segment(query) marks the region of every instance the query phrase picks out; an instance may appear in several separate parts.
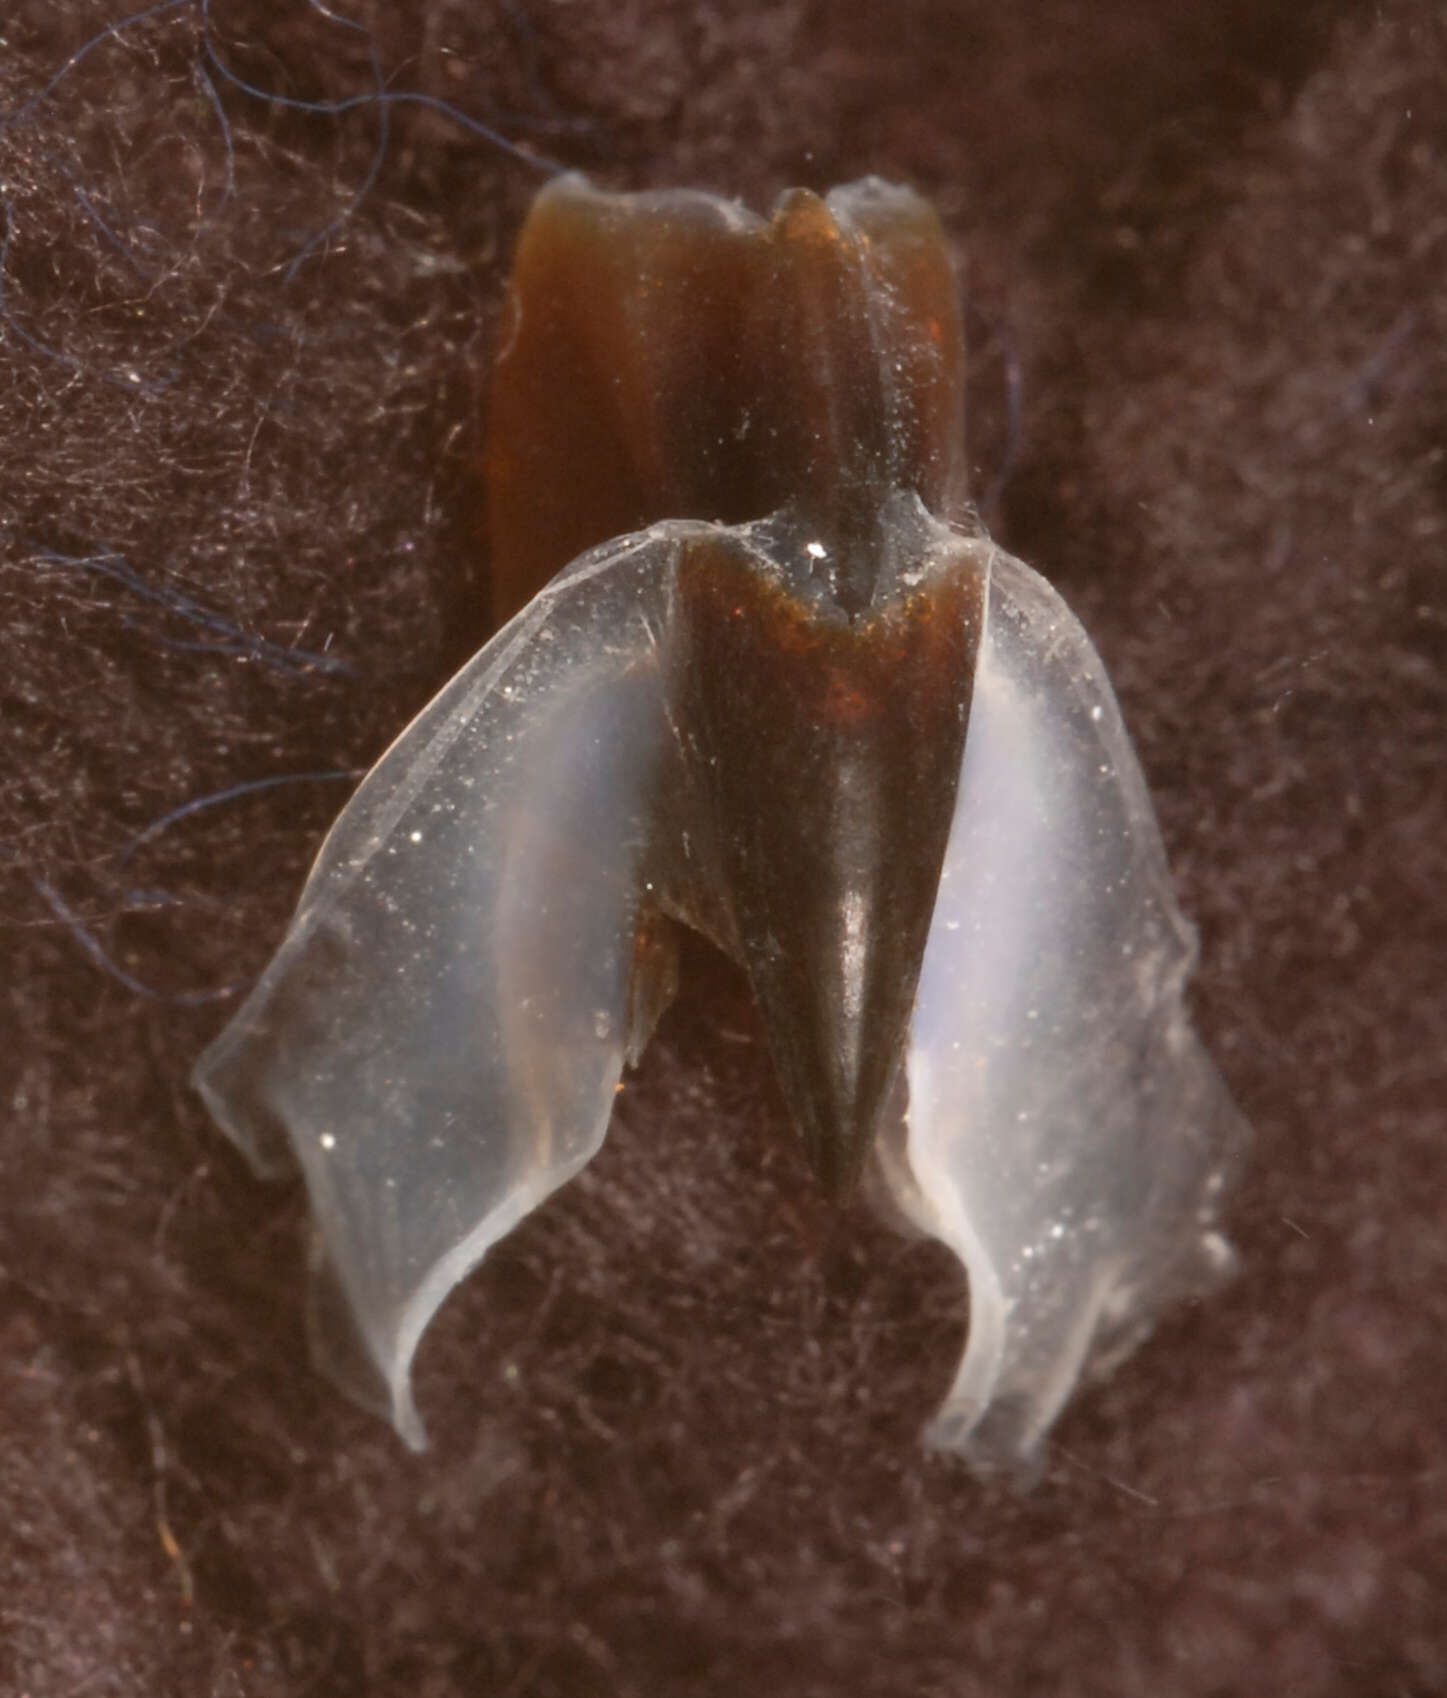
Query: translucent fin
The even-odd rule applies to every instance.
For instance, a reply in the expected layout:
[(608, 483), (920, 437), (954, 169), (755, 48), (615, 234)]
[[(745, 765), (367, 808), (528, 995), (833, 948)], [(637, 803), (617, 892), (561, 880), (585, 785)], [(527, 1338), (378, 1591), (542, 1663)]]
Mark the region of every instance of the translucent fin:
[[(263, 1172), (276, 1169), (291, 1151), (305, 1173), (320, 1248), (311, 1314), (320, 1363), (358, 1400), (385, 1413), (412, 1446), (424, 1442), (408, 1379), (416, 1344), (438, 1305), (495, 1241), (587, 1161), (603, 1139), (636, 1011), (629, 1006), (640, 912), (639, 876), (665, 724), (658, 642), (677, 537), (692, 527), (671, 524), (585, 554), (492, 640), (391, 747), (336, 824), (307, 883), (286, 941), (237, 1017), (200, 1060), (194, 1078), (214, 1116)], [(656, 1018), (660, 989), (652, 985), (644, 1021)]]
[(1220, 1282), (1233, 1258), (1215, 1223), (1218, 1199), (1247, 1133), (1218, 1075), (1189, 1026), (1182, 996), (1196, 957), (1195, 934), (1177, 910), (1147, 790), (1098, 655), (1058, 595), (1031, 569), (981, 543), (991, 556), (988, 605), (954, 821), (920, 979), (908, 1057), (907, 1171), (886, 1146), (880, 1156), (899, 1205), (925, 1231), (952, 1246), (967, 1268), (971, 1303), (969, 1342), (957, 1379), (926, 1438), (984, 1467), (1029, 1468), (1043, 1436), (1084, 1371), (1106, 1368), (1140, 1342), (1163, 1306)]

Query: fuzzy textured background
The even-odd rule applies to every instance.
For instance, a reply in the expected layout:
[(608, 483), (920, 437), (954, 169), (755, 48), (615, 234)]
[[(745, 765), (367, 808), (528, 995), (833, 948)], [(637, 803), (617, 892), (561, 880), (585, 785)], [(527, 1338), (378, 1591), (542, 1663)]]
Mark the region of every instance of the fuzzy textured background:
[[(0, 631), (0, 912), (4, 941), (0, 1243), (0, 1692), (7, 1698), (471, 1698), (950, 1698), (1433, 1695), (1447, 1689), (1447, 36), (1440, 0), (1033, 1), (373, 0), (172, 0), (137, 14), (122, 0), (9, 0), (0, 23)], [(252, 1181), (187, 1089), (188, 1066), (277, 941), (309, 859), (348, 783), (485, 633), (476, 484), (480, 407), (509, 246), (538, 174), (439, 104), (618, 187), (693, 182), (750, 198), (880, 171), (934, 197), (968, 261), (980, 489), (997, 535), (1060, 584), (1105, 654), (1154, 788), (1185, 907), (1203, 927), (1199, 1020), (1258, 1136), (1231, 1220), (1246, 1272), (1224, 1297), (1172, 1318), (1117, 1378), (1072, 1405), (1033, 1495), (984, 1486), (915, 1444), (961, 1349), (968, 1298), (948, 1255), (821, 1203), (790, 1143), (741, 982), (703, 948), (594, 1165), (513, 1235), (449, 1303), (420, 1353), (419, 1392), (434, 1448), (419, 1461), (307, 1370), (302, 1339), (300, 1198)]]

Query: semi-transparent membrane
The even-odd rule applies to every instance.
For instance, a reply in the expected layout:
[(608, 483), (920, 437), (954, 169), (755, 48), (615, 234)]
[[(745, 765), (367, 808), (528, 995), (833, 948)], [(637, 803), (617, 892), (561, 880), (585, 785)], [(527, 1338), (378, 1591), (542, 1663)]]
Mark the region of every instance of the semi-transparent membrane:
[(498, 1238), (582, 1166), (602, 1142), (623, 1063), (639, 881), (662, 725), (660, 668), (652, 637), (673, 542), (646, 534), (598, 551), (535, 600), (423, 711), (371, 773), (325, 842), (283, 946), (235, 1019), (199, 1063), (195, 1079), (215, 1117), (264, 1172), (292, 1154), (305, 1174), (319, 1246), (314, 1334), (324, 1365), (361, 1401), (384, 1412), (414, 1446), (423, 1440), (409, 1385), (410, 1358), (437, 1305)]
[(1096, 652), (1058, 595), (1032, 570), (992, 548), (987, 613), (950, 843), (923, 965), (909, 1047), (908, 1157), (914, 1183), (898, 1185), (898, 1200), (920, 1226), (952, 1247), (968, 1269), (971, 1310), (967, 1348), (958, 1377), (928, 1436), (988, 1466), (1027, 1463), (1083, 1371), (1110, 1363), (1142, 1337), (1165, 1305), (1218, 1284), (1233, 1259), (1216, 1221), (1221, 1193), (1246, 1131), (1188, 1020), (1182, 995), (1197, 954), (1194, 932), (1178, 912), (1145, 783)]

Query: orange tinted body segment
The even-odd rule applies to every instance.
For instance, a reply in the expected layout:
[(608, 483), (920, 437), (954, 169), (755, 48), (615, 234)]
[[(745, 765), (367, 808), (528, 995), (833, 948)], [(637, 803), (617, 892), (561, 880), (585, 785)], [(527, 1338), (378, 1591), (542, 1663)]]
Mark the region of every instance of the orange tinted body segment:
[[(712, 881), (725, 894), (716, 932), (748, 968), (784, 1091), (820, 1180), (841, 1196), (857, 1180), (899, 1071), (956, 795), (982, 611), (982, 579), (972, 556), (944, 566), (923, 516), (954, 518), (964, 511), (962, 352), (955, 275), (935, 213), (909, 192), (868, 181), (822, 197), (791, 189), (766, 220), (719, 198), (680, 190), (618, 197), (565, 177), (539, 195), (518, 242), (510, 330), (494, 376), (488, 462), (496, 614), (507, 618), (588, 547), (667, 519), (750, 528), (702, 533), (680, 556), (669, 669), (677, 741)], [(671, 911), (698, 916), (699, 893), (675, 893)]]
[(806, 190), (788, 191), (767, 221), (732, 203), (691, 191), (612, 196), (568, 176), (541, 192), (518, 239), (510, 309), (490, 395), (486, 471), (495, 614), (505, 619), (584, 549), (666, 518), (743, 523), (794, 504), (832, 541), (837, 556), (871, 531), (884, 493), (912, 488), (929, 511), (946, 518), (964, 510), (963, 363), (957, 284), (941, 226), (926, 202), (897, 190), (872, 194), (867, 183), (823, 199)]

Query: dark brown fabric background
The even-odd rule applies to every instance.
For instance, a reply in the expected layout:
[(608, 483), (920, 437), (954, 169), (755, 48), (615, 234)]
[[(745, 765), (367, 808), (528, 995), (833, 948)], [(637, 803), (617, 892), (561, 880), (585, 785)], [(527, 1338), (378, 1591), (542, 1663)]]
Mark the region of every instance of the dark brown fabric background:
[[(0, 918), (4, 922), (0, 1270), (0, 1693), (74, 1695), (914, 1698), (1447, 1693), (1447, 1003), (1444, 527), (1447, 523), (1447, 30), (1439, 0), (1361, 6), (1281, 0), (808, 3), (804, 0), (348, 0), (345, 23), (292, 0), (182, 0), (69, 57), (131, 8), (117, 0), (10, 0), (0, 24), (0, 630)], [(1246, 1272), (1223, 1298), (1172, 1318), (1124, 1372), (1071, 1406), (1033, 1495), (986, 1487), (915, 1443), (958, 1358), (968, 1299), (947, 1255), (820, 1203), (789, 1141), (740, 981), (703, 949), (593, 1168), (523, 1226), (451, 1301), (421, 1351), (419, 1389), (434, 1448), (420, 1461), (308, 1371), (301, 1332), (301, 1201), (250, 1179), (186, 1087), (188, 1066), (227, 1010), (195, 994), (244, 985), (266, 959), (344, 786), (484, 634), (476, 476), (479, 412), (509, 248), (537, 175), (433, 108), (406, 102), (316, 114), (250, 96), (226, 74), (300, 100), (424, 93), (616, 186), (698, 183), (767, 204), (780, 187), (882, 172), (934, 197), (969, 263), (976, 461), (996, 533), (1060, 584), (1105, 653), (1154, 787), (1184, 902), (1204, 931), (1198, 1019), (1258, 1133), (1232, 1220)], [(191, 813), (146, 836), (172, 810), (247, 780), (315, 774)]]

